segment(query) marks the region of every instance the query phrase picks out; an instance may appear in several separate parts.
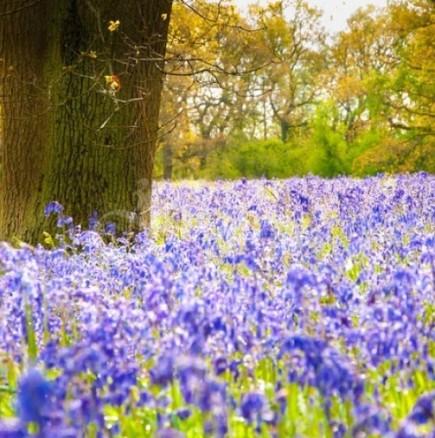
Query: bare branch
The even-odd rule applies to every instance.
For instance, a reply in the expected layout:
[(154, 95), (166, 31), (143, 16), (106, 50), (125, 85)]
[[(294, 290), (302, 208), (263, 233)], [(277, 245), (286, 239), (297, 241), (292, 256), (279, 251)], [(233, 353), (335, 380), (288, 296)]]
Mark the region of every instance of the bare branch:
[[(189, 4), (186, 0), (178, 0), (194, 13), (198, 16), (204, 20), (213, 24), (217, 24), (220, 14), (222, 0), (220, 0), (217, 6), (218, 11), (216, 17), (210, 18), (201, 13), (198, 9)], [(254, 29), (245, 27), (239, 24), (232, 24), (226, 23), (226, 26), (230, 28), (242, 30), (242, 31), (251, 33), (265, 30), (265, 27), (258, 28)]]
[(34, 0), (29, 3), (19, 7), (3, 12), (0, 13), (0, 18), (3, 17), (12, 15), (26, 9), (31, 7), (41, 2), (43, 0)]

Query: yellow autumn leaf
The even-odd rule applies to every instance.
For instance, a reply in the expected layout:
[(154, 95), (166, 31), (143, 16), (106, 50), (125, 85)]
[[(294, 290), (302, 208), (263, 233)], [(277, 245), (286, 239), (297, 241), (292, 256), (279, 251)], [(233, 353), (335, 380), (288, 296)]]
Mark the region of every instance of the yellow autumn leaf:
[(97, 57), (97, 53), (95, 51), (85, 52), (82, 51), (80, 54), (82, 57), (88, 57), (92, 59), (96, 59)]
[(119, 91), (121, 88), (121, 83), (119, 77), (116, 75), (106, 75), (105, 78), (106, 83), (112, 91)]
[(162, 13), (164, 14), (161, 14), (161, 17), (163, 21), (166, 21), (168, 15), (166, 13)]
[(118, 29), (120, 25), (120, 21), (118, 20), (114, 21), (110, 20), (109, 23), (108, 29), (110, 32), (114, 32), (114, 31), (118, 30)]

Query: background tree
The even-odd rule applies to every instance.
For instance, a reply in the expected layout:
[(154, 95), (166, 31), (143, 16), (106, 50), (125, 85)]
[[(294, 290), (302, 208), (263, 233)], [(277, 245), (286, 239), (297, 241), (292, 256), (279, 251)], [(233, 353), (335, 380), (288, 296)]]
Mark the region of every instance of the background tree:
[(427, 0), (412, 0), (407, 2), (401, 1), (390, 5), (388, 11), (391, 18), (390, 25), (392, 31), (396, 36), (396, 42), (393, 48), (395, 57), (397, 61), (394, 71), (377, 85), (377, 93), (380, 97), (382, 113), (388, 122), (395, 139), (390, 148), (389, 154), (385, 154), (382, 165), (390, 170), (401, 171), (415, 171), (420, 169), (435, 172), (435, 131), (434, 127), (435, 113), (435, 48), (433, 37), (435, 30), (435, 5), (433, 1)]
[(231, 3), (197, 0), (190, 3), (189, 9), (175, 3), (169, 38), (167, 76), (164, 92), (165, 98), (162, 103), (162, 124), (170, 124), (169, 133), (162, 138), (163, 175), (168, 176), (168, 156), (171, 157), (171, 165), (176, 168), (177, 175), (185, 177), (201, 171), (207, 166), (207, 158), (216, 148), (224, 146), (227, 137), (235, 132), (247, 129), (250, 119), (248, 112), (251, 107), (246, 104), (250, 93), (250, 82), (254, 76), (253, 72), (262, 65), (256, 54), (253, 38), (255, 32), (240, 15)]
[(258, 79), (264, 90), (269, 110), (265, 112), (266, 117), (272, 116), (279, 126), (281, 140), (285, 142), (302, 127), (307, 126), (308, 121), (318, 97), (319, 88), (316, 84), (316, 78), (324, 63), (325, 33), (319, 23), (320, 13), (317, 9), (308, 6), (307, 2), (301, 0), (291, 1), (280, 0), (271, 3), (266, 7), (251, 8), (251, 12), (258, 26), (264, 27), (264, 31), (259, 34), (263, 51), (274, 61), (259, 72)]
[(322, 82), (324, 86), (324, 98), (320, 109), (312, 122), (313, 130), (313, 141), (325, 151), (334, 163), (331, 176), (337, 173), (348, 173), (352, 171), (352, 163), (355, 157), (382, 141), (389, 135), (387, 120), (382, 116), (378, 91), (375, 84), (380, 82), (380, 78), (389, 76), (397, 63), (392, 50), (396, 37), (389, 27), (390, 16), (370, 6), (357, 11), (348, 21), (348, 28), (337, 35), (330, 49), (327, 68), (322, 72)]
[[(170, 64), (166, 87), (169, 98), (164, 100), (163, 106), (171, 106), (175, 100), (187, 116), (173, 123), (178, 124), (172, 135), (162, 138), (162, 158), (168, 157), (168, 144), (174, 145), (173, 137), (179, 140), (187, 131), (190, 143), (185, 142), (169, 155), (174, 159), (177, 176), (185, 177), (195, 175), (210, 176), (207, 168), (232, 166), (225, 158), (230, 150), (257, 137), (266, 139), (278, 132), (286, 138), (308, 124), (310, 113), (314, 111), (316, 88), (316, 78), (324, 63), (324, 35), (318, 21), (320, 13), (301, 1), (276, 1), (263, 7), (252, 7), (248, 17), (242, 17), (231, 3), (226, 4), (197, 0), (192, 3), (193, 9), (201, 11), (202, 18), (186, 9), (174, 14), (169, 49), (178, 63)], [(185, 93), (180, 93), (180, 75), (193, 73), (192, 81), (184, 81)]]
[(48, 224), (41, 219), (42, 210), (49, 201), (58, 200), (65, 208), (65, 213), (73, 217), (76, 222), (85, 225), (95, 210), (105, 222), (115, 222), (123, 229), (130, 227), (137, 229), (148, 224), (152, 178), (161, 94), (165, 51), (172, 5), (172, 0), (131, 0), (122, 2), (113, 0), (43, 0), (35, 2), (5, 0), (0, 3), (0, 105), (2, 109), (2, 171), (0, 210), (0, 239), (16, 237), (30, 241), (37, 241)]
[(328, 176), (345, 173), (364, 174), (381, 172), (414, 171), (423, 170), (434, 171), (434, 142), (432, 129), (434, 93), (430, 72), (434, 64), (433, 46), (430, 42), (429, 34), (433, 29), (430, 16), (433, 7), (430, 2), (418, 0), (414, 2), (391, 2), (388, 7), (381, 9), (370, 7), (358, 10), (348, 21), (348, 28), (338, 35), (330, 49), (328, 68), (323, 71), (321, 81), (324, 85), (324, 98), (311, 123), (311, 137), (309, 142), (312, 148), (316, 148), (330, 161)]

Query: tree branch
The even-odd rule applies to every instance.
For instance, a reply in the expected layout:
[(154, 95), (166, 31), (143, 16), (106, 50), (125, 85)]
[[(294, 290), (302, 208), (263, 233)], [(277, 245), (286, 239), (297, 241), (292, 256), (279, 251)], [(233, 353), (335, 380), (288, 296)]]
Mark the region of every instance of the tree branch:
[(18, 7), (15, 8), (4, 12), (0, 12), (0, 18), (3, 17), (12, 15), (26, 9), (35, 5), (41, 2), (43, 0), (34, 0), (29, 3), (29, 4)]

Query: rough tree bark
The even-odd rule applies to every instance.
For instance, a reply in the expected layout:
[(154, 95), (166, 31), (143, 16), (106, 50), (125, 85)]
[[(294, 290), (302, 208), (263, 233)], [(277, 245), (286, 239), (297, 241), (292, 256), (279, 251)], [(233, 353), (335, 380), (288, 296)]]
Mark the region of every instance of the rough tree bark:
[[(18, 238), (30, 242), (37, 242), (53, 223), (43, 217), (44, 206), (53, 199), (64, 206), (66, 215), (73, 216), (75, 223), (85, 227), (93, 213), (97, 212), (103, 222), (116, 223), (120, 229), (139, 229), (149, 224), (152, 175), (158, 129), (158, 120), (163, 79), (163, 68), (172, 0), (41, 0), (37, 2), (2, 0), (0, 4), (0, 100), (2, 123), (0, 144), (2, 149), (2, 177), (0, 185), (0, 239)], [(109, 30), (109, 22), (120, 20), (118, 30)], [(122, 87), (117, 87), (117, 77)]]

